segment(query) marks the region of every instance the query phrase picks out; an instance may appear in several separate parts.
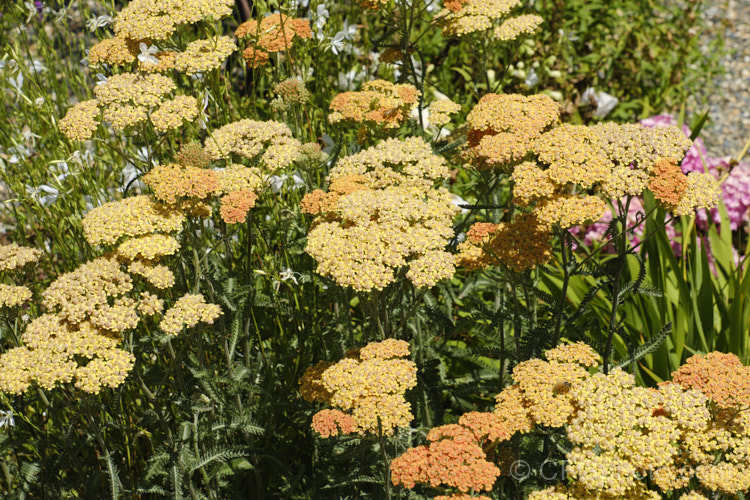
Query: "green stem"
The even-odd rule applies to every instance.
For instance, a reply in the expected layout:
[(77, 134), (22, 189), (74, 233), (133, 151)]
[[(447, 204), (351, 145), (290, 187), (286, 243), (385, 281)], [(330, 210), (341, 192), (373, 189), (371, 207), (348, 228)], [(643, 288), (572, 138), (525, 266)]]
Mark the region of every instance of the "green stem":
[(603, 370), (604, 374), (608, 373), (614, 335), (616, 329), (617, 317), (617, 311), (619, 304), (619, 297), (622, 273), (626, 263), (627, 255), (627, 216), (630, 203), (632, 197), (628, 197), (624, 206), (618, 201), (619, 209), (620, 207), (619, 222), (622, 229), (621, 234), (621, 242), (617, 245), (618, 255), (617, 259), (618, 261), (617, 269), (612, 286), (613, 294), (607, 341), (603, 355)]
[(380, 417), (378, 417), (378, 435), (381, 453), (382, 458), (384, 462), (384, 489), (386, 497), (386, 500), (391, 500), (390, 475), (390, 461), (387, 454), (386, 449), (386, 445), (382, 430), (382, 425)]
[(568, 268), (568, 250), (566, 245), (569, 234), (567, 230), (562, 230), (560, 235), (563, 275), (563, 281), (561, 293), (555, 313), (556, 317), (555, 322), (555, 326), (553, 340), (556, 345), (560, 338), (560, 331), (562, 324), (562, 320), (564, 313), (565, 302), (567, 297), (567, 291), (569, 283), (570, 275)]

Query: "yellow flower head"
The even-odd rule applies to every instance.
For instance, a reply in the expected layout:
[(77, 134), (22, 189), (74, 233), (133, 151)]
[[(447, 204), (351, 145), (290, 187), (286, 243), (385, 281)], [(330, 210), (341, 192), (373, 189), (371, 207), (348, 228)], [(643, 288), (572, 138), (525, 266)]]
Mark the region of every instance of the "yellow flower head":
[(534, 214), (521, 214), (511, 223), (490, 224), (484, 223), (475, 223), (467, 234), (467, 240), (459, 244), (458, 266), (473, 270), (494, 266), (503, 265), (516, 272), (520, 272), (534, 268), (548, 261), (552, 255), (550, 240), (551, 235), (549, 229), (540, 223)]
[(10, 308), (19, 306), (31, 299), (32, 293), (28, 287), (24, 286), (15, 286), (3, 284), (0, 284), (0, 308)]
[(225, 36), (221, 36), (213, 40), (197, 40), (189, 43), (184, 51), (175, 54), (173, 66), (178, 71), (190, 75), (198, 73), (208, 72), (220, 67), (223, 62), (237, 49), (235, 42), (230, 38)]
[(147, 195), (126, 198), (122, 200), (107, 203), (90, 211), (82, 221), (85, 236), (90, 245), (104, 244), (111, 245), (115, 243), (123, 236), (138, 236), (158, 232), (179, 232), (186, 217), (181, 213), (164, 205), (157, 204)]
[(409, 117), (411, 111), (417, 104), (421, 92), (409, 84), (395, 84), (382, 80), (376, 80), (364, 83), (361, 91), (345, 92), (335, 96), (330, 105), (331, 113), (328, 118), (330, 123), (348, 122), (362, 125), (361, 131), (369, 130), (370, 132), (394, 130), (399, 128)]
[(198, 116), (198, 105), (197, 101), (194, 97), (181, 95), (169, 100), (165, 101), (152, 113), (150, 117), (155, 129), (160, 133), (164, 133), (170, 130), (176, 129), (183, 125), (183, 121), (192, 121)]
[(260, 163), (265, 171), (272, 172), (283, 168), (291, 164), (297, 157), (301, 144), (293, 138), (290, 130), (285, 124), (274, 121), (255, 121), (248, 118), (226, 125), (215, 131), (206, 139), (205, 150), (212, 160), (227, 159), (233, 154), (251, 160), (260, 154)]
[(143, 181), (154, 191), (154, 197), (159, 201), (170, 204), (175, 204), (179, 199), (186, 198), (204, 199), (220, 189), (219, 175), (214, 171), (196, 167), (173, 164), (157, 165), (147, 174), (143, 177)]
[(138, 44), (130, 40), (120, 37), (115, 37), (102, 40), (98, 43), (90, 48), (88, 56), (89, 65), (96, 65), (104, 63), (114, 66), (120, 66), (131, 63), (135, 60), (138, 54)]
[(182, 297), (165, 313), (159, 326), (162, 331), (169, 335), (178, 335), (185, 327), (190, 328), (195, 326), (200, 322), (211, 324), (222, 314), (221, 309), (218, 305), (206, 303), (204, 297), (200, 294), (187, 294)]
[(58, 123), (61, 132), (70, 140), (84, 141), (90, 138), (98, 126), (98, 119), (100, 112), (99, 103), (96, 99), (92, 99), (78, 103), (68, 110), (65, 116)]
[(520, 0), (451, 0), (445, 3), (445, 8), (436, 15), (438, 22), (442, 25), (443, 33), (448, 36), (455, 36), (460, 37), (472, 33), (491, 29), (494, 22), (506, 16), (512, 9), (520, 4)]
[(5, 271), (10, 271), (22, 268), (27, 265), (38, 261), (42, 254), (42, 251), (32, 248), (20, 246), (14, 243), (6, 245), (0, 245), (0, 272)]
[(232, 14), (233, 0), (133, 0), (119, 12), (115, 19), (114, 30), (117, 35), (126, 38), (136, 40), (164, 40), (170, 37), (178, 26), (185, 24), (192, 24), (208, 17), (217, 20)]
[(392, 435), (396, 428), (408, 426), (413, 417), (409, 403), (404, 399), (404, 393), (416, 385), (416, 364), (403, 358), (409, 354), (408, 343), (396, 340), (387, 340), (379, 343), (372, 343), (336, 363), (321, 362), (307, 370), (300, 380), (300, 392), (306, 400), (312, 402), (319, 401), (329, 404), (339, 410), (319, 414), (313, 421), (313, 428), (324, 437), (337, 434), (337, 426), (345, 433), (357, 432), (364, 435), (368, 433)]
[(531, 149), (534, 142), (544, 130), (556, 123), (559, 117), (559, 106), (552, 99), (545, 95), (524, 96), (515, 94), (488, 94), (482, 97), (467, 117), (468, 130), (467, 137), (468, 145), (478, 167), (485, 168), (500, 166), (523, 159)]

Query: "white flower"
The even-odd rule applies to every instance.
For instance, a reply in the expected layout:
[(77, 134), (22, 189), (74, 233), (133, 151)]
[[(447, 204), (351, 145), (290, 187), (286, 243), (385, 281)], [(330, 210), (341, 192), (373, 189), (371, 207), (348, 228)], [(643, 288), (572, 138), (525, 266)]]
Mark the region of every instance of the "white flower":
[(56, 178), (59, 184), (61, 182), (70, 175), (69, 168), (67, 162), (63, 161), (57, 161), (51, 165), (49, 169), (54, 173), (57, 172)]
[(531, 68), (527, 75), (527, 76), (524, 83), (529, 88), (533, 88), (537, 86), (540, 80), (538, 75), (534, 69), (535, 68)]
[(619, 101), (617, 98), (603, 91), (599, 91), (597, 94), (597, 109), (595, 113), (595, 117), (599, 118), (603, 118), (606, 116), (615, 108)]
[(132, 163), (128, 163), (122, 170), (122, 186), (123, 192), (130, 187), (141, 189), (145, 189), (145, 185), (139, 180), (137, 180), (140, 174), (138, 170)]
[(201, 129), (205, 130), (207, 129), (208, 115), (206, 114), (206, 110), (208, 106), (209, 102), (209, 94), (207, 91), (204, 95), (202, 100), (203, 104), (202, 108), (200, 112), (199, 117), (197, 121), (198, 124)]
[(30, 60), (27, 66), (31, 73), (40, 73), (46, 71), (47, 71), (47, 69), (42, 62), (36, 59), (31, 59), (33, 60)]
[(588, 87), (581, 96), (581, 105), (596, 105), (597, 107), (593, 117), (599, 118), (603, 118), (609, 114), (616, 106), (620, 102), (617, 98), (603, 91), (597, 91), (592, 87)]
[(279, 275), (279, 279), (274, 279), (273, 282), (275, 292), (278, 293), (280, 286), (282, 281), (286, 281), (289, 280), (293, 281), (295, 285), (298, 285), (297, 276), (301, 277), (303, 274), (292, 271), (290, 268), (282, 268), (282, 271)]
[(15, 422), (13, 417), (14, 413), (12, 409), (7, 411), (0, 410), (0, 428), (11, 427), (15, 427)]
[(31, 148), (35, 146), (35, 139), (40, 138), (42, 137), (36, 134), (35, 134), (29, 130), (25, 130), (22, 135), (22, 139), (28, 144), (29, 144)]
[(91, 18), (87, 23), (87, 28), (92, 32), (101, 27), (107, 26), (109, 24), (113, 22), (113, 17), (106, 15), (102, 15), (96, 18)]
[(25, 23), (29, 23), (38, 13), (37, 7), (36, 6), (33, 1), (25, 1), (24, 4), (27, 9), (29, 13)]
[(325, 146), (322, 151), (328, 155), (330, 155), (336, 146), (336, 144), (330, 136), (326, 134), (324, 134), (322, 138), (323, 142), (324, 142)]
[(338, 32), (334, 37), (330, 39), (330, 48), (333, 53), (337, 55), (344, 50), (344, 36), (343, 32)]
[[(39, 187), (33, 188), (30, 186), (26, 185), (26, 191), (35, 201), (45, 207), (54, 203), (59, 196), (59, 192), (57, 189), (47, 185), (40, 185)], [(41, 193), (47, 193), (42, 195)]]
[[(269, 176), (266, 180), (267, 183), (271, 188), (272, 193), (276, 194), (280, 192), (284, 184), (290, 177), (285, 174), (279, 175), (281, 176), (275, 175)], [(296, 171), (292, 174), (291, 178), (293, 182), (292, 190), (296, 190), (305, 185), (304, 179)]]
[(87, 149), (83, 153), (79, 150), (74, 151), (72, 155), (66, 161), (72, 161), (82, 167), (91, 166), (94, 159), (94, 155), (93, 150)]
[(454, 194), (451, 194), (452, 202), (455, 206), (461, 209), (461, 214), (463, 215), (469, 212), (469, 209), (461, 206), (464, 205), (470, 205), (469, 202), (468, 202), (458, 195)]
[(268, 177), (266, 181), (271, 188), (273, 194), (279, 193), (284, 183), (288, 177), (285, 173), (280, 176), (274, 175)]
[(101, 73), (97, 73), (96, 78), (97, 76), (97, 80), (96, 85), (98, 86), (103, 84), (107, 82), (107, 78), (105, 75)]
[(59, 11), (55, 12), (51, 10), (49, 11), (54, 13), (55, 18), (55, 22), (60, 22), (67, 18), (68, 20), (72, 20), (72, 16), (68, 13), (68, 9), (66, 7), (62, 7)]
[[(19, 66), (18, 62), (14, 59), (10, 59), (9, 61), (8, 59), (8, 67), (11, 72), (16, 72), (14, 71), (18, 70)], [(7, 57), (7, 53), (6, 55), (3, 57)]]
[(8, 160), (11, 164), (15, 164), (20, 162), (20, 161), (24, 160), (30, 156), (31, 152), (28, 148), (22, 145), (18, 145), (10, 148), (6, 151), (11, 154), (10, 158)]
[(279, 278), (283, 281), (292, 280), (297, 286), (298, 282), (296, 276), (302, 276), (301, 273), (295, 272), (290, 268), (283, 268), (282, 272), (280, 273)]
[(12, 88), (7, 90), (15, 90), (16, 94), (16, 100), (18, 100), (23, 93), (21, 90), (22, 86), (23, 86), (24, 80), (23, 74), (19, 72), (16, 77), (8, 77), (8, 81)]
[(329, 12), (324, 4), (319, 4), (316, 11), (315, 26), (318, 31), (325, 25), (327, 21), (330, 16)]
[(348, 41), (353, 41), (356, 34), (357, 29), (357, 25), (349, 25), (347, 20), (344, 20), (342, 32)]
[(45, 102), (44, 98), (43, 97), (39, 97), (35, 99), (34, 102), (36, 106), (41, 107)]
[(140, 53), (138, 56), (139, 61), (145, 64), (158, 64), (159, 60), (154, 56), (159, 52), (159, 48), (155, 45), (147, 46), (144, 42), (139, 43)]
[(356, 25), (349, 25), (345, 19), (343, 29), (334, 35), (334, 36), (330, 41), (330, 47), (333, 53), (337, 55), (347, 47), (351, 45), (351, 43), (346, 43), (353, 41), (356, 35), (357, 27)]

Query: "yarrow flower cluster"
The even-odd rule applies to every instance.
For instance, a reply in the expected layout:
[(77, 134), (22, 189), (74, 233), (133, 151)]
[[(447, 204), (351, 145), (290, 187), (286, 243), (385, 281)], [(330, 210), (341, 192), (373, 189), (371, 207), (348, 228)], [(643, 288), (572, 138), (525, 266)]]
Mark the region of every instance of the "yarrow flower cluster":
[[(748, 368), (742, 365), (735, 355), (714, 352), (703, 356), (693, 356), (673, 374), (672, 381), (660, 384), (658, 390), (636, 387), (633, 377), (617, 368), (606, 375), (599, 373), (579, 379), (566, 388), (574, 409), (567, 418), (566, 436), (574, 446), (567, 456), (567, 476), (574, 481), (567, 486), (559, 485), (531, 494), (530, 498), (661, 498), (661, 494), (689, 490), (681, 498), (709, 498), (703, 494), (733, 495), (750, 488), (750, 469), (747, 465), (750, 454), (747, 444), (750, 440), (750, 419), (745, 415), (750, 403)], [(642, 480), (650, 477), (649, 484)]]
[(0, 272), (19, 270), (28, 265), (38, 261), (42, 254), (40, 250), (32, 248), (20, 246), (14, 243), (6, 245), (0, 245)]
[(10, 308), (19, 306), (31, 299), (32, 293), (28, 287), (24, 286), (20, 286), (0, 284), (0, 308)]
[(210, 71), (220, 67), (223, 62), (234, 52), (237, 50), (237, 46), (231, 38), (225, 36), (221, 36), (213, 40), (211, 39), (197, 40), (189, 43), (185, 50), (176, 54), (174, 60), (174, 67), (177, 71), (182, 72), (188, 75)]
[(157, 131), (163, 133), (181, 127), (184, 121), (194, 121), (198, 114), (198, 102), (194, 97), (181, 95), (169, 100), (162, 102), (161, 106), (150, 115), (151, 121)]
[(661, 383), (658, 389), (637, 387), (633, 376), (617, 368), (606, 374), (589, 371), (599, 365), (600, 358), (588, 345), (579, 342), (560, 346), (545, 353), (547, 360), (533, 359), (519, 364), (512, 372), (515, 383), (496, 396), (497, 404), (493, 413), (470, 412), (462, 416), (457, 423), (432, 429), (426, 438), (431, 443), (411, 449), (391, 463), (393, 484), (413, 488), (417, 484), (454, 488), (461, 492), (491, 490), (500, 472), (489, 460), (493, 449), (516, 434), (533, 432), (537, 426), (543, 427), (546, 435), (553, 428), (561, 429), (571, 445), (566, 457), (566, 475), (571, 481), (531, 493), (532, 499), (600, 498), (613, 500), (617, 498), (657, 499), (668, 493), (681, 492), (684, 499), (707, 498), (715, 493), (733, 495), (750, 489), (750, 420), (746, 411), (750, 406), (750, 390), (748, 370), (735, 355), (716, 353), (693, 357), (673, 374), (673, 381)]
[(396, 129), (408, 119), (413, 108), (417, 105), (421, 92), (412, 85), (408, 84), (396, 84), (383, 80), (373, 80), (363, 84), (360, 91), (345, 92), (335, 96), (330, 105), (332, 112), (328, 117), (329, 123), (352, 123), (360, 125), (358, 135), (361, 144), (366, 138)]
[(119, 12), (115, 19), (114, 30), (117, 35), (123, 38), (133, 40), (166, 40), (174, 33), (178, 26), (193, 24), (203, 19), (209, 18), (217, 20), (232, 14), (233, 0), (133, 0)]
[(180, 231), (185, 220), (184, 214), (166, 205), (157, 203), (150, 196), (142, 195), (107, 203), (90, 211), (82, 221), (85, 236), (90, 245), (110, 245), (114, 244), (123, 237), (130, 237), (139, 236), (156, 232), (175, 232)]
[(170, 77), (162, 74), (172, 70), (190, 75), (216, 70), (238, 48), (230, 37), (223, 36), (189, 42), (184, 51), (163, 50), (151, 42), (167, 43), (178, 27), (209, 19), (217, 20), (232, 13), (232, 0), (207, 1), (203, 0), (134, 0), (119, 12), (114, 21), (115, 37), (102, 40), (90, 49), (88, 58), (90, 65), (103, 65), (111, 67), (125, 67), (137, 72), (121, 72), (103, 79), (94, 90), (96, 98), (82, 102), (69, 109), (66, 115), (59, 123), (60, 129), (68, 139), (81, 141), (89, 139), (97, 128), (100, 114), (116, 130), (123, 130), (149, 120), (157, 132), (163, 134), (181, 126), (185, 120), (192, 121), (198, 116), (197, 100), (192, 96), (166, 97), (177, 87)]
[[(727, 157), (710, 157), (702, 139), (696, 138), (681, 163), (681, 169), (686, 175), (692, 172), (701, 173), (709, 173), (715, 178), (720, 178), (722, 174), (729, 172), (721, 186), (723, 199), (727, 212), (731, 229), (736, 230), (744, 223), (750, 222), (750, 195), (750, 164), (743, 161), (731, 168), (731, 159)], [(639, 123), (647, 127), (658, 127), (677, 126), (677, 121), (672, 115), (658, 115), (643, 120)], [(712, 208), (710, 212), (714, 223), (721, 224), (721, 218), (717, 208)], [(704, 224), (708, 218), (706, 212), (702, 210), (698, 214), (698, 220)], [(683, 123), (681, 130), (686, 137), (690, 137), (692, 131)]]
[(278, 97), (271, 101), (271, 107), (276, 111), (287, 111), (291, 106), (296, 105), (303, 104), (310, 100), (311, 96), (304, 83), (300, 78), (290, 78), (281, 82), (274, 86), (273, 90)]
[(516, 94), (485, 94), (467, 116), (467, 142), (469, 159), (479, 168), (489, 168), (502, 167), (509, 163), (516, 162), (527, 156), (535, 140), (539, 138), (542, 132), (557, 123), (559, 119), (559, 105), (546, 95), (523, 96)]
[(75, 379), (75, 385), (84, 392), (97, 393), (104, 387), (115, 388), (122, 383), (133, 366), (135, 359), (132, 354), (117, 347), (117, 341), (86, 322), (76, 325), (71, 325), (55, 314), (45, 314), (30, 322), (22, 336), (25, 346), (11, 349), (0, 356), (0, 391), (12, 394), (20, 394), (26, 391), (33, 382), (37, 383), (40, 387), (50, 390), (58, 383), (68, 383)]
[[(143, 177), (143, 181), (155, 192), (153, 197), (179, 211), (180, 204), (191, 203), (197, 208), (205, 206), (205, 210), (198, 210), (198, 216), (209, 215), (212, 208), (204, 203), (211, 197), (220, 197), (220, 214), (225, 223), (232, 224), (244, 222), (248, 212), (254, 205), (257, 198), (256, 192), (264, 185), (263, 177), (258, 167), (248, 167), (238, 164), (233, 164), (223, 169), (216, 171), (197, 166), (173, 164), (155, 166), (148, 174)], [(197, 152), (189, 153), (190, 158), (185, 158), (187, 163), (194, 162), (204, 165), (210, 161), (210, 157)]]
[(188, 198), (204, 199), (220, 189), (219, 175), (215, 171), (202, 168), (175, 164), (157, 165), (147, 174), (143, 177), (143, 181), (153, 190), (155, 198), (161, 202), (174, 205), (179, 199)]
[(276, 13), (265, 17), (259, 22), (255, 20), (250, 20), (240, 25), (235, 32), (235, 36), (240, 39), (249, 39), (250, 44), (242, 54), (248, 65), (254, 68), (264, 65), (270, 60), (270, 54), (290, 50), (293, 46), (295, 39), (308, 39), (312, 37), (312, 31), (308, 20), (292, 18), (283, 14)]
[[(467, 156), (478, 168), (498, 167), (512, 172), (514, 202), (519, 206), (532, 209), (541, 227), (550, 231), (556, 226), (565, 229), (600, 219), (607, 210), (605, 199), (640, 195), (649, 188), (662, 205), (677, 215), (691, 215), (696, 209), (707, 208), (717, 204), (718, 185), (710, 175), (692, 172), (685, 176), (677, 165), (692, 143), (675, 127), (646, 128), (641, 125), (620, 125), (609, 123), (587, 126), (565, 124), (556, 126), (559, 110), (555, 102), (543, 95), (529, 96), (487, 94), (468, 115)], [(535, 157), (535, 161), (523, 161)]]
[(122, 130), (150, 119), (156, 130), (161, 133), (180, 127), (184, 120), (194, 120), (198, 113), (197, 101), (192, 96), (177, 96), (170, 100), (165, 97), (176, 89), (175, 83), (168, 77), (158, 74), (121, 73), (109, 77), (106, 81), (93, 90), (96, 98), (79, 103), (69, 109), (64, 118), (59, 121), (59, 128), (68, 139), (82, 141), (90, 138), (98, 126), (99, 114), (117, 130)]
[[(425, 484), (435, 487), (450, 487), (464, 493), (491, 490), (500, 473), (500, 469), (488, 460), (487, 456), (474, 433), (469, 429), (459, 424), (451, 424), (431, 429), (426, 438), (431, 444), (409, 449), (406, 453), (391, 461), (391, 478), (394, 485), (400, 484), (409, 489), (414, 488), (416, 484)], [(491, 418), (493, 414), (484, 414)]]
[(442, 127), (450, 122), (450, 115), (457, 113), (461, 111), (461, 106), (449, 99), (440, 99), (432, 102), (428, 107), (430, 125), (437, 127)]
[(599, 357), (589, 346), (579, 343), (561, 346), (547, 352), (548, 361), (536, 359), (519, 364), (513, 372), (514, 383), (497, 396), (497, 404), (494, 412), (470, 412), (461, 416), (458, 423), (433, 428), (426, 437), (430, 444), (411, 449), (391, 462), (392, 480), (394, 485), (402, 484), (407, 488), (414, 488), (416, 484), (454, 488), (461, 492), (491, 490), (501, 470), (488, 459), (488, 451), (507, 441), (517, 432), (529, 432), (535, 424), (547, 427), (561, 427), (570, 421), (575, 409), (570, 393), (572, 387), (589, 376), (588, 368), (599, 365)]
[(505, 42), (517, 39), (521, 35), (532, 35), (539, 27), (543, 23), (543, 19), (539, 16), (531, 14), (527, 14), (507, 19), (499, 26), (492, 31), (495, 39)]
[(227, 159), (233, 154), (251, 161), (259, 157), (259, 163), (265, 171), (271, 173), (284, 168), (292, 163), (298, 155), (301, 145), (299, 141), (293, 138), (289, 127), (281, 122), (271, 121), (259, 121), (245, 119), (225, 125), (214, 132), (205, 140), (205, 151), (212, 160)]
[(191, 328), (195, 326), (200, 322), (210, 324), (222, 314), (221, 308), (218, 305), (206, 303), (202, 294), (187, 294), (182, 297), (169, 309), (165, 313), (158, 327), (164, 332), (169, 335), (177, 335), (185, 328)]
[(454, 257), (443, 249), (453, 233), (451, 222), (456, 210), (450, 194), (443, 188), (433, 189), (434, 183), (448, 175), (445, 161), (432, 153), (428, 144), (418, 138), (403, 140), (391, 139), (341, 160), (329, 173), (330, 186), (328, 193), (318, 190), (305, 196), (302, 201), (303, 212), (317, 216), (308, 235), (307, 251), (318, 263), (318, 273), (332, 277), (340, 286), (349, 286), (360, 291), (382, 289), (395, 279), (394, 270), (408, 265), (407, 277), (416, 287), (430, 287), (454, 273)]
[(472, 33), (490, 30), (500, 20), (506, 17), (512, 9), (520, 5), (520, 0), (450, 0), (443, 3), (445, 8), (435, 15), (445, 35), (461, 37)]
[(502, 265), (516, 272), (521, 272), (535, 267), (548, 261), (552, 255), (550, 240), (551, 235), (547, 228), (541, 225), (534, 214), (521, 214), (511, 223), (502, 223), (496, 224), (479, 222), (472, 225), (466, 236), (466, 240), (458, 245), (459, 253), (456, 264), (469, 270), (473, 270)]
[[(46, 389), (53, 389), (57, 383), (68, 383), (74, 380), (77, 387), (86, 392), (97, 393), (104, 387), (115, 388), (123, 382), (136, 360), (132, 354), (119, 348), (118, 339), (124, 331), (136, 328), (142, 315), (154, 314), (160, 310), (158, 299), (145, 292), (133, 298), (133, 284), (130, 275), (124, 272), (116, 259), (102, 257), (86, 263), (72, 272), (61, 275), (42, 293), (43, 303), (48, 312), (30, 322), (22, 336), (23, 345), (8, 351), (0, 357), (0, 391), (15, 394), (25, 392), (33, 382)], [(6, 291), (2, 284), (2, 295)], [(24, 296), (31, 297), (28, 291)]]
[(416, 365), (406, 358), (409, 354), (409, 344), (401, 340), (389, 339), (381, 342), (371, 343), (336, 363), (321, 363), (307, 369), (300, 381), (300, 393), (307, 402), (322, 402), (337, 408), (333, 410), (323, 410), (313, 417), (312, 428), (323, 437), (356, 432), (360, 434), (392, 435), (398, 427), (407, 427), (413, 418), (410, 405), (405, 399), (404, 393), (416, 385)]

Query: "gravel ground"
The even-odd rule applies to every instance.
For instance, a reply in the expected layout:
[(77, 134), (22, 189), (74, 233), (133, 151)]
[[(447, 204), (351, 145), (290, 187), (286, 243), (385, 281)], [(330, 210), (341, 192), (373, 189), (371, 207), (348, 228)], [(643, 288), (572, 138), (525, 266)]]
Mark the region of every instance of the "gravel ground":
[(709, 24), (709, 33), (723, 32), (727, 54), (723, 59), (726, 73), (717, 79), (717, 90), (708, 97), (711, 121), (703, 130), (701, 135), (711, 156), (737, 156), (750, 137), (750, 0), (727, 0), (713, 3), (709, 0), (704, 16)]

